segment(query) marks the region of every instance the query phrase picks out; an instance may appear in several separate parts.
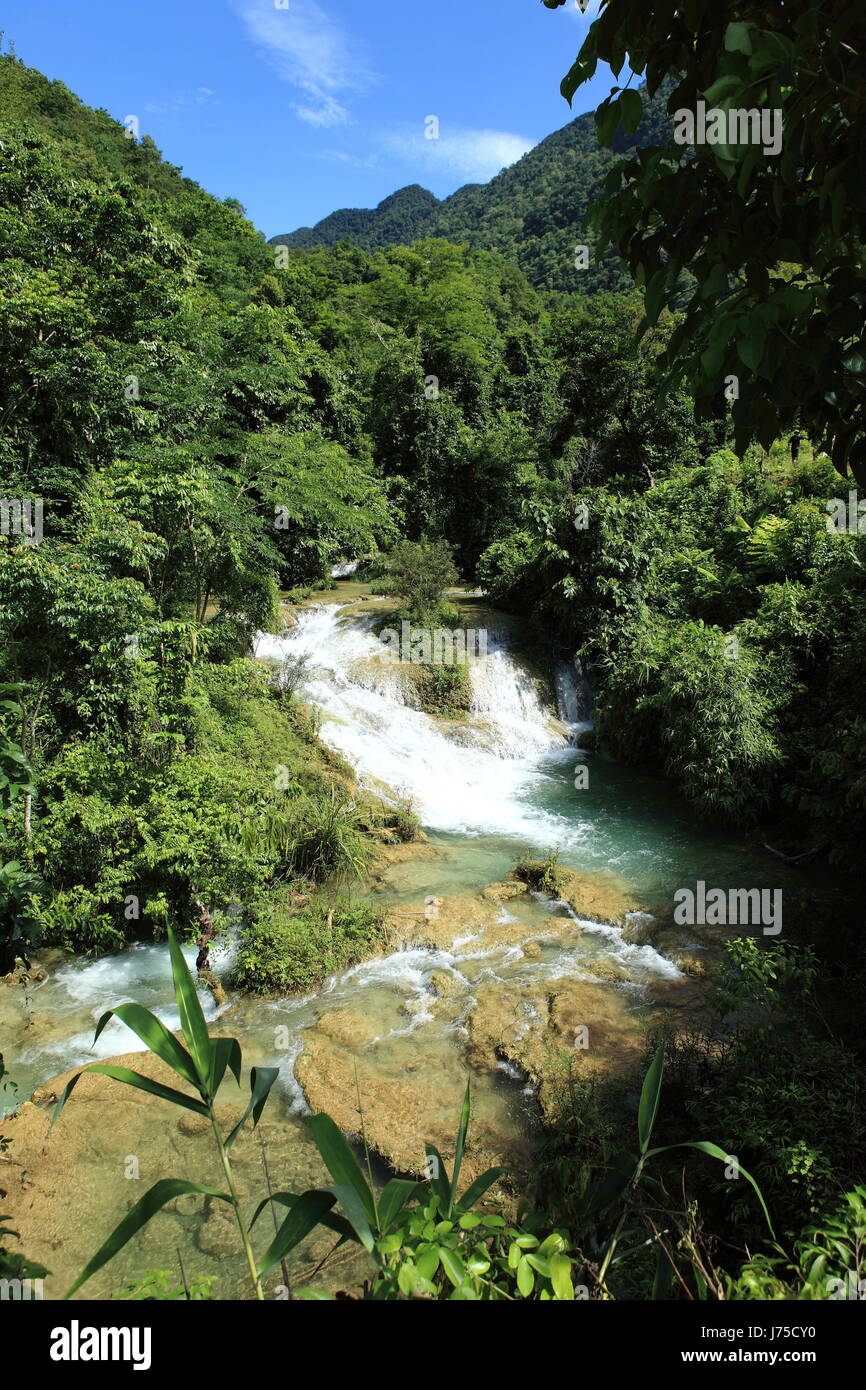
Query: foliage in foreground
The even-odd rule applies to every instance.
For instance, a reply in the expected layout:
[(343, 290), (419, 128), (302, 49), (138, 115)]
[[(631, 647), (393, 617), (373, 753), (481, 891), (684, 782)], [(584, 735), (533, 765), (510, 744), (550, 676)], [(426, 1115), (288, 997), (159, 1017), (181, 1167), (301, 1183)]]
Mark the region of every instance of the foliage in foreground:
[[(225, 1202), (232, 1208), (256, 1298), (264, 1299), (264, 1278), (318, 1225), (365, 1249), (377, 1270), (365, 1287), (366, 1296), (379, 1300), (402, 1297), (477, 1301), (536, 1297), (542, 1301), (575, 1299), (573, 1268), (578, 1261), (590, 1272), (598, 1297), (609, 1298), (608, 1278), (623, 1257), (622, 1236), (630, 1215), (632, 1194), (647, 1181), (647, 1165), (674, 1150), (693, 1149), (729, 1165), (735, 1160), (716, 1144), (699, 1140), (652, 1147), (662, 1085), (664, 1048), (658, 1050), (643, 1082), (638, 1117), (638, 1155), (623, 1155), (614, 1171), (585, 1193), (586, 1213), (613, 1205), (620, 1209), (598, 1264), (571, 1253), (568, 1237), (561, 1229), (543, 1233), (543, 1216), (528, 1216), (522, 1204), (516, 1222), (508, 1222), (500, 1213), (472, 1211), (503, 1174), (500, 1168), (487, 1169), (460, 1194), (459, 1183), (470, 1123), (470, 1093), (468, 1084), (457, 1133), (451, 1174), (437, 1148), (426, 1145), (426, 1182), (393, 1177), (380, 1192), (374, 1182), (365, 1136), (366, 1173), (344, 1135), (326, 1114), (311, 1116), (307, 1125), (334, 1182), (327, 1188), (302, 1194), (268, 1191), (248, 1222), (242, 1211), (229, 1156), (232, 1143), (249, 1118), (257, 1126), (278, 1072), (272, 1068), (253, 1068), (250, 1077), (250, 1098), (246, 1111), (228, 1135), (220, 1133), (214, 1100), (228, 1068), (240, 1085), (242, 1056), (236, 1039), (210, 1038), (192, 978), (173, 933), (169, 932), (174, 987), (186, 1048), (156, 1017), (137, 1004), (123, 1004), (101, 1017), (96, 1037), (114, 1014), (128, 1025), (198, 1098), (114, 1064), (95, 1063), (71, 1079), (54, 1108), (56, 1122), (82, 1074), (98, 1072), (210, 1119), (228, 1191), (171, 1178), (159, 1180), (132, 1208), (70, 1287), (67, 1298), (103, 1266), (169, 1201), (183, 1194), (201, 1194)], [(252, 1247), (252, 1230), (264, 1210), (277, 1204), (288, 1210), (265, 1254), (258, 1261)], [(741, 1164), (736, 1170), (754, 1190), (769, 1227), (769, 1217), (759, 1187)], [(300, 1291), (300, 1297), (328, 1297), (313, 1289)], [(669, 1257), (662, 1241), (660, 1256)]]

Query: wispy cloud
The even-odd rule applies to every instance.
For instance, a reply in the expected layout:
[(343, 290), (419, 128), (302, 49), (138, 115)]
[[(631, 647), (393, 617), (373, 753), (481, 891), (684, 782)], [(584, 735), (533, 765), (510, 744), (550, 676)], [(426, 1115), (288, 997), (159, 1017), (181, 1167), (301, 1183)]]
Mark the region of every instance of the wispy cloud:
[(144, 109), (147, 114), (162, 117), (172, 116), (187, 112), (192, 105), (204, 106), (218, 103), (215, 92), (211, 89), (201, 86), (192, 91), (178, 92), (160, 101), (153, 101), (146, 104)]
[(423, 127), (416, 131), (406, 128), (386, 134), (382, 139), (383, 146), (391, 154), (425, 169), (464, 176), (473, 181), (486, 182), (502, 169), (514, 163), (533, 147), (536, 141), (518, 134), (499, 131), (446, 127), (443, 123), (438, 139), (427, 139)]
[(324, 127), (340, 125), (350, 119), (346, 101), (350, 94), (368, 86), (372, 78), (355, 41), (313, 0), (291, 0), (290, 9), (276, 9), (273, 0), (234, 0), (234, 5), (252, 40), (274, 66), (280, 77), (295, 87), (304, 99), (293, 106), (299, 118), (313, 125)]

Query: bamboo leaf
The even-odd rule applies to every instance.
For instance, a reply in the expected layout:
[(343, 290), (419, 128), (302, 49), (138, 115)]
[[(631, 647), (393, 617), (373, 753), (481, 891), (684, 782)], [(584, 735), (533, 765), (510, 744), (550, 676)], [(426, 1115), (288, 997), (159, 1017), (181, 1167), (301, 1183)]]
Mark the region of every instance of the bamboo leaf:
[(373, 1252), (375, 1242), (372, 1227), (364, 1204), (354, 1186), (347, 1184), (334, 1184), (329, 1190), (339, 1200), (353, 1233), (353, 1238), (357, 1239), (369, 1253)]
[(458, 1204), (462, 1208), (471, 1208), (497, 1180), (503, 1175), (504, 1169), (500, 1167), (495, 1167), (487, 1170), (477, 1178), (473, 1182), (465, 1191)]
[(450, 1214), (457, 1197), (458, 1182), (469, 1125), (471, 1112), (471, 1104), (470, 1083), (467, 1082), (455, 1146), (454, 1167), (450, 1186), (449, 1205), (446, 1215)]
[(239, 1086), (241, 1081), (242, 1053), (237, 1039), (231, 1038), (210, 1039), (211, 1060), (210, 1081), (210, 1089), (211, 1095), (216, 1095), (225, 1074), (225, 1070), (229, 1067)]
[(231, 1204), (231, 1198), (214, 1188), (177, 1179), (163, 1179), (158, 1182), (138, 1201), (127, 1215), (117, 1226), (66, 1293), (63, 1299), (68, 1299), (90, 1278), (112, 1259), (137, 1232), (174, 1197), (189, 1194), (208, 1195)]
[(658, 1109), (661, 1089), (664, 1060), (664, 1044), (658, 1050), (648, 1070), (643, 1083), (640, 1100), (638, 1120), (639, 1137), (641, 1153), (645, 1153), (650, 1143)]
[(253, 1068), (250, 1077), (251, 1097), (242, 1117), (226, 1139), (224, 1145), (227, 1150), (231, 1147), (249, 1117), (253, 1116), (254, 1127), (257, 1125), (271, 1089), (279, 1073), (278, 1068)]
[[(346, 1218), (333, 1211), (324, 1211), (319, 1219), (319, 1223), (340, 1236), (340, 1243), (357, 1239), (356, 1233)], [(299, 1194), (285, 1193), (275, 1193), (263, 1199), (257, 1207), (248, 1228), (250, 1232), (263, 1211), (272, 1201), (291, 1208), (299, 1199)]]
[(197, 1071), (202, 1089), (207, 1089), (210, 1073), (210, 1054), (208, 1030), (197, 991), (185, 959), (173, 931), (169, 927), (168, 936), (175, 995), (179, 1010), (183, 1034)]
[(384, 1234), (405, 1206), (424, 1191), (424, 1184), (421, 1182), (395, 1178), (390, 1180), (380, 1194), (378, 1203), (379, 1223), (379, 1233)]
[(376, 1223), (376, 1208), (374, 1196), (355, 1156), (343, 1133), (329, 1116), (322, 1114), (309, 1117), (307, 1123), (315, 1143), (336, 1185), (353, 1188), (360, 1202), (370, 1226)]
[(450, 1185), (446, 1166), (437, 1148), (429, 1144), (425, 1144), (425, 1152), (428, 1158), (435, 1160), (435, 1175), (429, 1178), (429, 1182), (434, 1192), (439, 1197), (443, 1215), (447, 1210), (450, 1198)]
[(56, 1123), (70, 1095), (81, 1078), (88, 1073), (99, 1073), (192, 1111), (205, 1117), (209, 1117), (209, 1110), (201, 1101), (126, 1068), (110, 1064), (96, 1063), (83, 1069), (68, 1082), (54, 1108), (50, 1129)]
[(94, 1039), (95, 1044), (111, 1017), (116, 1017), (134, 1032), (147, 1047), (186, 1081), (200, 1090), (200, 1081), (191, 1057), (174, 1035), (158, 1017), (137, 1003), (124, 1003), (116, 1006), (102, 1015), (97, 1024)]
[[(646, 1158), (680, 1148), (692, 1148), (716, 1158), (727, 1165), (731, 1162), (731, 1156), (717, 1145), (709, 1141), (684, 1141), (677, 1144), (656, 1148), (647, 1153)], [(775, 1235), (767, 1206), (760, 1188), (755, 1179), (737, 1161), (736, 1166), (739, 1174), (745, 1177), (756, 1193), (767, 1222), (771, 1234)]]
[(258, 1267), (259, 1278), (264, 1278), (269, 1272), (286, 1254), (297, 1246), (320, 1222), (321, 1216), (333, 1206), (335, 1199), (332, 1194), (324, 1191), (309, 1190), (295, 1200)]

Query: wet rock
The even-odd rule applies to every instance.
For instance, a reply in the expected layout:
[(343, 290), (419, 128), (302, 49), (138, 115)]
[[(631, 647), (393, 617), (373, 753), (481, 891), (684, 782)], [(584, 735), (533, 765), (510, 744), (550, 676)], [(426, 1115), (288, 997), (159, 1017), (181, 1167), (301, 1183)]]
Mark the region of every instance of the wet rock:
[(429, 980), (430, 985), (438, 997), (448, 999), (464, 993), (467, 987), (466, 982), (456, 975), (446, 970), (436, 970), (431, 973)]
[(336, 1044), (348, 1048), (361, 1048), (372, 1040), (376, 1035), (377, 1030), (370, 1020), (348, 1009), (330, 1010), (321, 1016), (316, 1026), (318, 1032)]
[(187, 1112), (178, 1121), (177, 1127), (182, 1134), (191, 1137), (203, 1135), (211, 1131), (211, 1121), (206, 1117)]
[(489, 901), (498, 902), (507, 901), (522, 896), (528, 891), (526, 885), (517, 880), (513, 880), (489, 884), (482, 892), (482, 896)]
[(613, 957), (600, 957), (589, 963), (588, 968), (592, 975), (601, 980), (617, 983), (628, 981), (630, 977), (627, 971)]
[(215, 1213), (203, 1221), (196, 1232), (195, 1240), (200, 1252), (217, 1259), (228, 1259), (240, 1253), (242, 1249), (239, 1232), (236, 1223), (226, 1216)]

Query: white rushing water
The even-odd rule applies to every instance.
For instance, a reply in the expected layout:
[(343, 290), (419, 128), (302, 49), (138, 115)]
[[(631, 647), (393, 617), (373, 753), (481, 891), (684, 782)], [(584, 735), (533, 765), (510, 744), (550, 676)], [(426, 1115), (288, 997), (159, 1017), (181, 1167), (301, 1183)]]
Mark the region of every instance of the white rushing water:
[(401, 670), (372, 630), (373, 619), (345, 615), (340, 605), (324, 605), (300, 611), (296, 625), (282, 637), (261, 634), (256, 643), (256, 656), (279, 663), (305, 663), (298, 693), (322, 711), (321, 738), (354, 765), (362, 785), (412, 800), (425, 826), (440, 830), (504, 835), (537, 841), (541, 835), (555, 838), (562, 828), (555, 818), (546, 826), (538, 810), (527, 807), (527, 792), (542, 774), (537, 765), (541, 756), (568, 749), (573, 726), (580, 722), (575, 673), (565, 667), (556, 674), (562, 722), (550, 706), (541, 682), (508, 648), (504, 637), (489, 632), (486, 652), (467, 663), (473, 692), (470, 720), (452, 723), (437, 719), (408, 705)]

